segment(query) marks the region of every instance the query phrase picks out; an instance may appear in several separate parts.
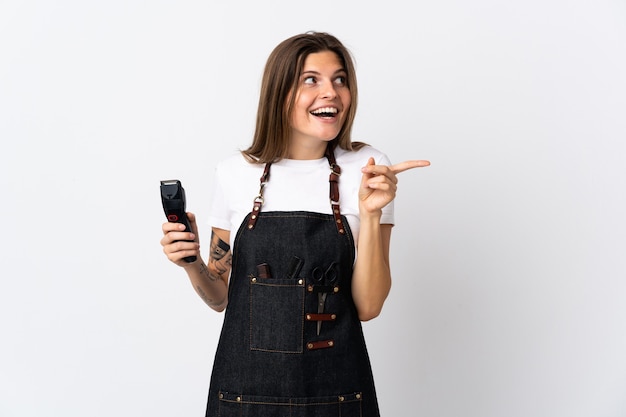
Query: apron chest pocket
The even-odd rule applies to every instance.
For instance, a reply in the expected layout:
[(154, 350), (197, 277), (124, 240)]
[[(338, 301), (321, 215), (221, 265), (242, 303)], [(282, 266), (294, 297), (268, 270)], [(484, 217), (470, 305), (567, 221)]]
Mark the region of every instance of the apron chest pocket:
[(250, 349), (270, 352), (291, 353), (303, 353), (304, 323), (304, 311), (305, 289), (302, 283), (294, 279), (264, 279), (252, 278), (250, 282)]

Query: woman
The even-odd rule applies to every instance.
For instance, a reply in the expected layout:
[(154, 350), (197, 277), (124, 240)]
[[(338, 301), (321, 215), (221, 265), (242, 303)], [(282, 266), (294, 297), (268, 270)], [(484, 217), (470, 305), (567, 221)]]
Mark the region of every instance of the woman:
[[(379, 416), (371, 369), (360, 322), (377, 317), (390, 290), (389, 247), (398, 172), (429, 165), (429, 161), (409, 161), (391, 166), (386, 155), (367, 145), (351, 141), (351, 130), (356, 111), (357, 87), (353, 62), (347, 49), (330, 34), (308, 32), (280, 42), (268, 58), (263, 77), (254, 141), (249, 148), (222, 161), (217, 167), (211, 213), (212, 236), (208, 264), (201, 259), (194, 214), (189, 214), (194, 233), (184, 231), (184, 225), (164, 223), (162, 245), (169, 259), (184, 268), (198, 294), (213, 309), (226, 312), (213, 369), (206, 416)], [(189, 256), (198, 256), (192, 264), (182, 260)]]

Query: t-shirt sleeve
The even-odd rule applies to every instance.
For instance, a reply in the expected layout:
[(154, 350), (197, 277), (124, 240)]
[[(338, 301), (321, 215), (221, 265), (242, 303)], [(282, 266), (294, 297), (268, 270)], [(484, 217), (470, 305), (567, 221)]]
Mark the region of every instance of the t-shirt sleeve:
[(212, 227), (231, 231), (231, 214), (228, 205), (226, 189), (227, 185), (224, 180), (222, 164), (218, 164), (215, 171), (210, 203), (210, 207), (208, 219), (208, 224)]

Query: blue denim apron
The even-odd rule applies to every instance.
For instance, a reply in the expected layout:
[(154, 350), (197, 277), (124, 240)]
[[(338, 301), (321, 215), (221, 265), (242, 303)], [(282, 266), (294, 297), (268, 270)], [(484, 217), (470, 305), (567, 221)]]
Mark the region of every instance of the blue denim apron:
[[(232, 271), (229, 285), (228, 304), (213, 367), (206, 417), (378, 417), (379, 413), (371, 369), (361, 326), (351, 294), (351, 282), (355, 252), (353, 237), (345, 217), (340, 215), (338, 203), (337, 170), (333, 155), (329, 151), (331, 166), (331, 198), (334, 215), (302, 211), (261, 212), (262, 188), (269, 178), (269, 163), (261, 180), (261, 191), (253, 209), (237, 231), (233, 247)], [(322, 294), (326, 294), (322, 309), (318, 309)]]

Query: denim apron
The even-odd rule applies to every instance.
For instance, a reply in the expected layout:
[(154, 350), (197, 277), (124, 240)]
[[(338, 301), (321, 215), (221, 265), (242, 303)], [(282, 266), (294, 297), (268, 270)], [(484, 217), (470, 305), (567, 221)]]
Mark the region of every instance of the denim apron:
[(206, 417), (378, 417), (379, 413), (371, 369), (361, 326), (351, 294), (351, 282), (355, 253), (353, 237), (345, 217), (340, 214), (337, 182), (340, 170), (334, 161), (333, 152), (326, 153), (331, 167), (330, 190), (333, 215), (302, 211), (283, 211), (261, 212), (263, 186), (269, 181), (269, 163), (261, 179), (261, 190), (252, 210), (237, 231), (233, 247), (232, 270), (229, 286), (228, 304), (213, 367)]

